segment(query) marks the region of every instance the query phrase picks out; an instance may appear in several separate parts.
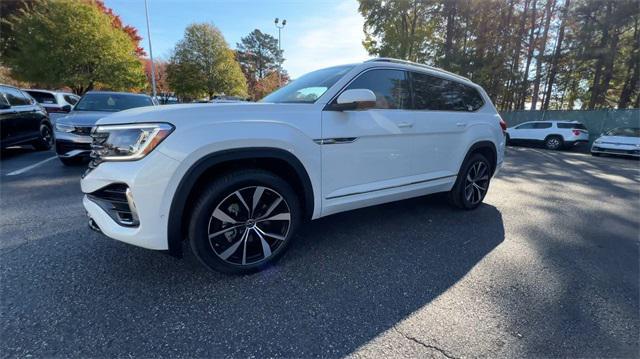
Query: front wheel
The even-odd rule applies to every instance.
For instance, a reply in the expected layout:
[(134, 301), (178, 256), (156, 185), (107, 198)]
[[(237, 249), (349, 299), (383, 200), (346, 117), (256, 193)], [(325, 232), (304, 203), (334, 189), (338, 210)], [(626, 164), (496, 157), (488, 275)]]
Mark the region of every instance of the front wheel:
[(40, 138), (33, 143), (34, 148), (39, 151), (49, 150), (53, 146), (54, 142), (53, 129), (47, 124), (43, 122), (40, 126)]
[(189, 239), (191, 247), (197, 258), (208, 268), (222, 272), (236, 274), (250, 273), (263, 269), (281, 256), (291, 241), (302, 218), (298, 196), (289, 184), (281, 178), (270, 172), (256, 169), (232, 171), (214, 181), (201, 193), (190, 218), (189, 229)]
[(449, 193), (450, 202), (455, 206), (459, 208), (469, 210), (477, 208), (482, 202), (488, 190), (491, 176), (491, 166), (486, 157), (479, 153), (475, 153), (470, 156), (463, 164), (453, 188)]

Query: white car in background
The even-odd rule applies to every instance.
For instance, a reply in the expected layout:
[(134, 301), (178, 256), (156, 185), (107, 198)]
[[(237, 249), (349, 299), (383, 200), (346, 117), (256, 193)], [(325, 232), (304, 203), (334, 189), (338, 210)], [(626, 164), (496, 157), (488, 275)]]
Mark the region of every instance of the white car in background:
[(566, 121), (532, 121), (523, 123), (507, 129), (507, 140), (508, 144), (533, 144), (531, 143), (543, 144), (548, 149), (552, 150), (567, 149), (579, 144), (589, 143), (589, 134), (587, 129), (583, 124), (576, 121), (572, 122)]
[(627, 156), (640, 157), (640, 128), (624, 127), (615, 128), (606, 132), (600, 137), (594, 141), (591, 150), (591, 154), (595, 156), (602, 154), (620, 155)]
[(22, 90), (32, 96), (39, 104), (43, 106), (49, 115), (51, 121), (55, 126), (55, 119), (63, 116), (69, 113), (75, 105), (80, 99), (80, 96), (71, 93), (55, 91), (35, 89), (24, 89)]

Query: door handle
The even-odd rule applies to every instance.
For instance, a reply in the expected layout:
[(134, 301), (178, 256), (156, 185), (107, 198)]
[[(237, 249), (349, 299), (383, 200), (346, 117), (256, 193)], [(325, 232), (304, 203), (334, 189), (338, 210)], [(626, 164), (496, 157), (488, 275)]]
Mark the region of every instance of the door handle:
[(413, 127), (413, 123), (407, 122), (401, 122), (396, 125), (400, 128), (409, 128)]
[(459, 127), (466, 127), (467, 125), (468, 124), (463, 122), (460, 122), (456, 123), (456, 126)]

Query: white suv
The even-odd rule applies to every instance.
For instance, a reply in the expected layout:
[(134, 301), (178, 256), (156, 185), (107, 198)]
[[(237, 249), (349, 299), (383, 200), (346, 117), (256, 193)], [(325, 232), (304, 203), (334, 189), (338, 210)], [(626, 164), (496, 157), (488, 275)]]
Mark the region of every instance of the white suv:
[(567, 149), (579, 144), (586, 144), (589, 140), (589, 134), (586, 127), (583, 124), (576, 121), (572, 122), (566, 121), (533, 121), (523, 123), (507, 129), (507, 141), (509, 144), (542, 143), (547, 149), (554, 150), (565, 148)]
[(506, 126), (482, 88), (462, 77), (423, 65), (392, 59), (375, 59), (360, 64), (332, 67), (309, 73), (256, 103), (175, 105), (127, 110), (101, 119), (94, 131), (92, 161), (82, 180), (83, 202), (90, 218), (90, 226), (112, 238), (142, 247), (181, 255), (183, 239), (188, 239), (193, 252), (207, 267), (224, 272), (245, 273), (258, 270), (282, 255), (300, 225), (305, 221), (348, 210), (439, 192), (448, 192), (452, 203), (463, 209), (473, 209), (480, 205), (488, 189), (490, 180), (503, 163)]

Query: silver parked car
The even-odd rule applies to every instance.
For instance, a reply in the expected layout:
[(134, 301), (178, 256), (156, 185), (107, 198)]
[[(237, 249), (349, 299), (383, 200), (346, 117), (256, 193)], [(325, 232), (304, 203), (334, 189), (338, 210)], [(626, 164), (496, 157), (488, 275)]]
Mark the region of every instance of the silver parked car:
[(56, 122), (55, 127), (56, 151), (61, 162), (66, 165), (76, 164), (88, 158), (91, 150), (92, 139), (90, 135), (92, 128), (98, 120), (112, 113), (133, 108), (158, 105), (149, 95), (118, 92), (112, 92), (92, 91), (85, 94), (67, 116), (59, 118)]

